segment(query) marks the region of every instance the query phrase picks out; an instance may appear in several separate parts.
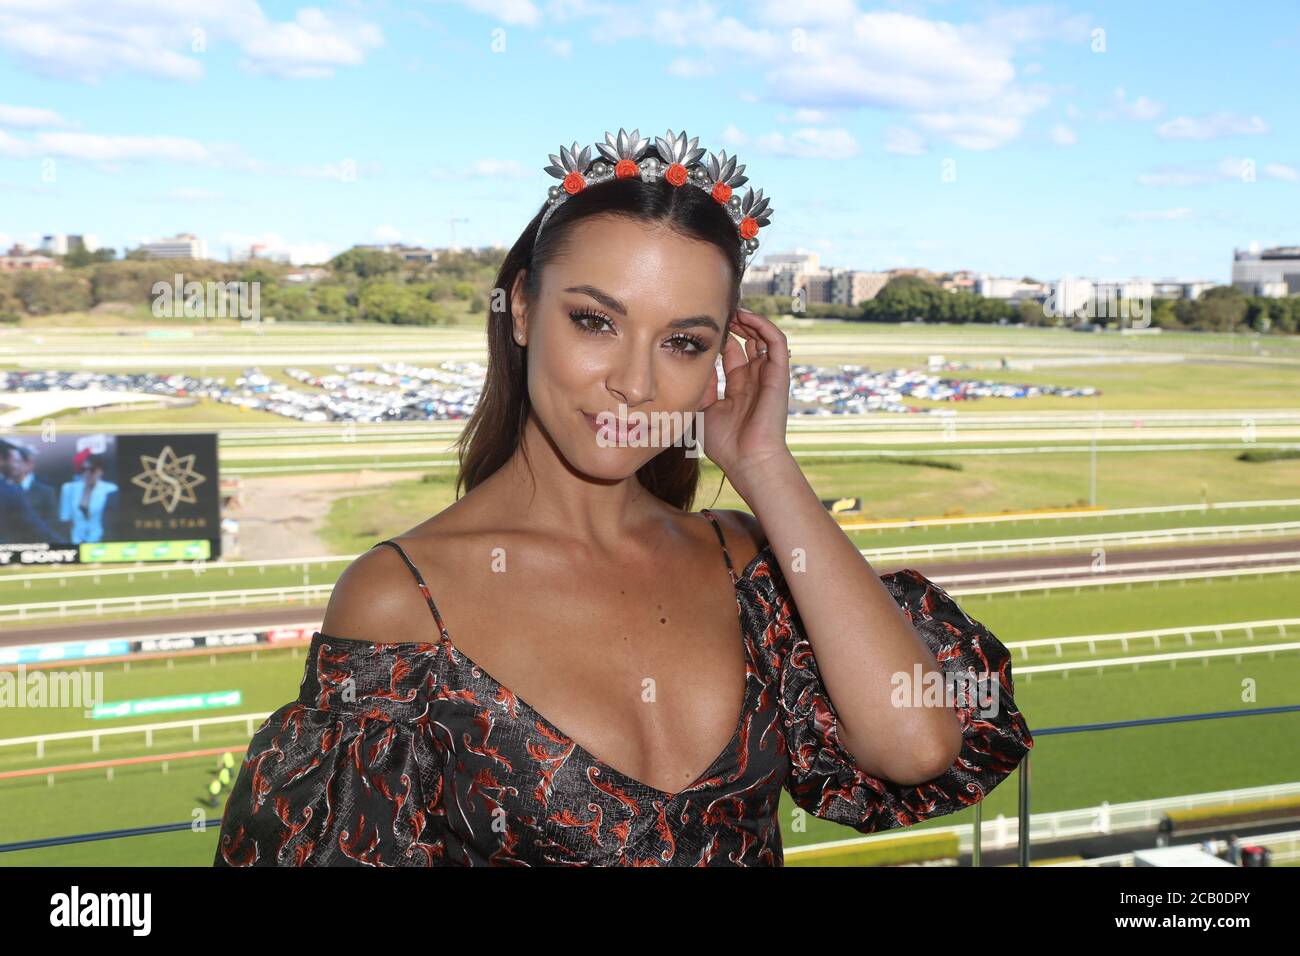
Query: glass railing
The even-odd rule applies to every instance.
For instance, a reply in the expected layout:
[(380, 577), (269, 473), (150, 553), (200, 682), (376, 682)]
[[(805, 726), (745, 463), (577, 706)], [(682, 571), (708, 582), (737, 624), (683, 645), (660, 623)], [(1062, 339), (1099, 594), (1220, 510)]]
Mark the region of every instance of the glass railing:
[[(1300, 704), (1225, 711), (1215, 711), (1055, 727), (1031, 730), (1036, 745), (1021, 761), (1014, 776), (1018, 782), (1015, 819), (984, 820), (984, 801), (973, 805), (973, 823), (962, 826), (962, 857), (969, 853), (970, 866), (981, 866), (987, 836), (1002, 850), (1008, 838), (1015, 841), (1018, 866), (1031, 866), (1033, 847), (1072, 837), (1083, 839), (1114, 833), (1153, 833), (1166, 813), (1163, 805), (1183, 807), (1214, 806), (1230, 816), (1233, 805), (1247, 802), (1239, 798), (1226, 798), (1217, 793), (1110, 805), (1042, 814), (1036, 819), (1031, 815), (1034, 754), (1042, 750), (1039, 741), (1056, 736), (1105, 734), (1161, 725), (1180, 725), (1203, 721), (1240, 720), (1300, 712)], [(39, 838), (0, 844), (0, 866), (21, 865), (210, 865), (216, 851), (218, 825), (186, 821)], [(1300, 799), (1300, 742), (1291, 753), (1268, 753), (1270, 764), (1279, 758), (1292, 761), (1297, 772), (1295, 785), (1272, 788), (1282, 795)], [(1240, 822), (1221, 822), (1220, 830), (1266, 825), (1266, 821), (1251, 818), (1261, 801), (1255, 798), (1249, 807), (1241, 806)], [(66, 854), (50, 855), (49, 850), (83, 844), (86, 850), (71, 861)], [(1248, 727), (1229, 736), (1238, 742), (1252, 737)], [(1288, 735), (1291, 741), (1300, 741), (1299, 733)]]

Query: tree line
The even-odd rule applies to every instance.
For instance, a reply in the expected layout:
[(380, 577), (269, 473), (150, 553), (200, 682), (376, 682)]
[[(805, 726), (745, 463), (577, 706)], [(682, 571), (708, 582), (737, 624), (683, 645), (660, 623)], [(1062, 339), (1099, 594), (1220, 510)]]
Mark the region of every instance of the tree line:
[(226, 263), (213, 260), (128, 258), (119, 260), (80, 251), (60, 258), (62, 270), (0, 272), (0, 322), (19, 323), (22, 317), (91, 311), (98, 306), (122, 304), (147, 308), (155, 302), (155, 284), (173, 285), (178, 273), (184, 283), (258, 282), (261, 318), (282, 321), (370, 322), (404, 325), (447, 325), (487, 311), (486, 289), (492, 285), (503, 251), (490, 249), (443, 252), (435, 263), (408, 262), (396, 255), (376, 250), (352, 249), (325, 263), (326, 276), (314, 282), (289, 282), (286, 276), (303, 268), (266, 260)]
[[(872, 322), (981, 323), (985, 324), (1020, 323), (1031, 326), (1074, 326), (1085, 320), (1099, 324), (1148, 325), (1174, 330), (1271, 332), (1289, 334), (1300, 331), (1300, 296), (1273, 298), (1249, 296), (1229, 285), (1209, 289), (1194, 300), (1153, 299), (1150, 303), (1120, 302), (1107, 304), (1117, 315), (1102, 315), (1099, 306), (1093, 318), (1059, 315), (1042, 303), (1031, 300), (1013, 302), (980, 296), (963, 290), (947, 291), (935, 282), (911, 275), (892, 278), (875, 297), (855, 306), (811, 304), (793, 310), (806, 316)], [(748, 307), (769, 317), (792, 312), (790, 296), (760, 296), (747, 299)], [(1149, 311), (1149, 322), (1137, 313)]]
[[(235, 263), (200, 260), (112, 259), (112, 250), (76, 251), (62, 258), (63, 270), (0, 272), (0, 322), (18, 323), (22, 316), (82, 312), (104, 304), (151, 305), (156, 282), (172, 283), (177, 272), (188, 282), (259, 282), (261, 317), (284, 321), (369, 322), (399, 325), (446, 325), (483, 316), (504, 250), (490, 248), (442, 253), (435, 263), (412, 263), (385, 251), (353, 248), (326, 262), (327, 276), (315, 282), (289, 283), (284, 277), (299, 268), (265, 260)], [(923, 277), (902, 276), (891, 279), (874, 298), (854, 306), (793, 303), (789, 296), (746, 296), (745, 306), (768, 316), (790, 314), (871, 322), (1018, 323), (1034, 326), (1074, 326), (1080, 318), (1058, 315), (1037, 301), (1007, 302), (961, 290), (950, 291)], [(1162, 328), (1213, 331), (1248, 331), (1291, 334), (1300, 330), (1300, 296), (1265, 298), (1246, 295), (1229, 285), (1208, 290), (1195, 300), (1157, 299), (1149, 303), (1149, 325)], [(1138, 303), (1117, 303), (1120, 316), (1096, 316), (1096, 323), (1145, 324), (1135, 315)]]

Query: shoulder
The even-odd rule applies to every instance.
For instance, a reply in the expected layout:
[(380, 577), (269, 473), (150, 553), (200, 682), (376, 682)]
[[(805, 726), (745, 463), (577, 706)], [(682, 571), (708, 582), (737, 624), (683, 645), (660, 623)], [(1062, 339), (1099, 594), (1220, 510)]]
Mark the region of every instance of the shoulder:
[[(390, 545), (377, 544), (353, 560), (344, 570), (333, 587), (321, 626), (321, 632), (333, 637), (378, 643), (394, 643), (438, 640), (437, 624), (413, 574), (397, 551)], [(403, 547), (428, 587), (433, 587), (408, 544), (398, 536), (394, 541)]]
[(708, 509), (718, 518), (726, 539), (728, 550), (732, 556), (734, 569), (738, 575), (768, 543), (766, 536), (758, 519), (747, 511), (735, 509), (710, 509)]

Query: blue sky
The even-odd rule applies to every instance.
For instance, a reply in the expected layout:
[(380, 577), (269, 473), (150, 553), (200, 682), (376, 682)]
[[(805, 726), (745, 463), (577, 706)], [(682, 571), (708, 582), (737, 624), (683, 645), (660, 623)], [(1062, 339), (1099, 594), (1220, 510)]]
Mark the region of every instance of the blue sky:
[(187, 230), (206, 238), (214, 258), (258, 240), (291, 253), (296, 261), (317, 261), (358, 242), (450, 243), (477, 245), (512, 243), (555, 181), (542, 170), (561, 144), (590, 144), (622, 126), (649, 138), (683, 128), (707, 149), (737, 154), (774, 209), (760, 252), (817, 251), (825, 265), (870, 269), (912, 266), (1020, 276), (1177, 277), (1227, 281), (1233, 247), (1300, 243), (1300, 0), (1259, 0), (1247, 6), (1203, 1), (1010, 4), (943, 2), (604, 3), (593, 0), (470, 0), (329, 4), (131, 0), (0, 0), (0, 244), (35, 241), (48, 232), (89, 233), (117, 249)]

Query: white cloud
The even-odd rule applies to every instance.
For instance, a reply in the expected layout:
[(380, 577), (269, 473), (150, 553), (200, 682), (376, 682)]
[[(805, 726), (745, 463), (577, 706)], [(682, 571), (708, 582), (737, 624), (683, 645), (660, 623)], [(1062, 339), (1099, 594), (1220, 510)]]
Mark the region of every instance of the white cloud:
[(342, 18), (313, 7), (300, 8), (292, 20), (278, 22), (267, 17), (257, 0), (230, 0), (216, 5), (199, 0), (63, 0), (53, 4), (30, 0), (0, 1), (0, 47), (25, 67), (45, 75), (96, 84), (117, 73), (135, 73), (192, 83), (202, 77), (207, 50), (228, 45), (243, 55), (243, 62), (249, 69), (295, 78), (329, 77), (337, 67), (360, 64), (368, 52), (384, 42), (377, 26), (351, 17)]
[[(1162, 187), (1187, 187), (1229, 182), (1253, 182), (1257, 180), (1259, 165), (1255, 159), (1227, 156), (1211, 168), (1191, 168), (1175, 166), (1166, 166), (1138, 176), (1137, 181), (1140, 185)], [(1291, 182), (1300, 181), (1300, 169), (1282, 163), (1267, 163), (1262, 166), (1264, 175), (1272, 179)]]
[(167, 135), (117, 136), (83, 133), (39, 133), (34, 139), (40, 154), (62, 156), (97, 162), (114, 162), (148, 160), (162, 160), (184, 163), (208, 163), (213, 156), (204, 144), (190, 138)]
[(850, 132), (842, 128), (826, 128), (806, 127), (788, 134), (780, 132), (763, 134), (757, 138), (756, 145), (762, 151), (774, 154), (810, 159), (843, 160), (856, 156), (860, 151), (857, 141)]
[(986, 150), (996, 148), (1018, 137), (1023, 128), (1024, 120), (1032, 113), (1046, 105), (1048, 98), (1042, 94), (1017, 91), (1006, 95), (982, 109), (969, 109), (917, 114), (916, 119), (918, 123), (933, 133), (943, 135), (955, 144), (971, 150)]
[[(299, 167), (289, 171), (289, 175), (299, 178), (318, 179), (342, 182), (355, 182), (362, 170), (354, 159), (344, 159), (336, 163), (325, 163), (318, 166), (304, 167)], [(369, 166), (366, 171), (373, 171), (373, 166)]]
[(293, 21), (277, 23), (265, 22), (243, 40), (242, 48), (246, 56), (243, 65), (252, 70), (298, 79), (314, 79), (331, 77), (336, 67), (361, 65), (368, 51), (383, 45), (383, 37), (378, 27), (364, 23), (339, 23), (317, 8), (302, 8)]
[(912, 129), (897, 127), (891, 127), (886, 130), (886, 139), (884, 149), (890, 153), (900, 155), (921, 155), (927, 151), (927, 146), (922, 136)]
[(915, 110), (938, 110), (962, 104), (986, 103), (999, 97), (1015, 77), (1011, 60), (997, 51), (973, 45), (968, 34), (952, 24), (930, 21), (899, 13), (879, 12), (862, 14), (832, 30), (808, 33), (804, 52), (784, 52), (766, 79), (774, 97), (793, 104), (846, 107), (865, 106)]
[(1132, 119), (1140, 121), (1150, 121), (1157, 117), (1164, 109), (1164, 105), (1142, 95), (1133, 100), (1128, 100), (1124, 87), (1118, 87), (1115, 91), (1116, 107), (1122, 114)]
[(382, 243), (396, 243), (400, 241), (402, 237), (401, 231), (390, 225), (381, 225), (374, 228), (372, 235), (375, 240)]
[(0, 125), (24, 128), (63, 128), (73, 125), (54, 111), (48, 109), (0, 104)]
[(855, 0), (765, 0), (757, 6), (757, 13), (764, 22), (777, 26), (796, 28), (814, 25), (833, 25), (851, 19), (857, 12)]
[(27, 139), (19, 139), (0, 131), (0, 155), (21, 158), (58, 158), (84, 161), (105, 166), (127, 162), (162, 162), (232, 167), (248, 169), (257, 166), (236, 147), (220, 144), (205, 144), (191, 138), (167, 135), (110, 135), (76, 132), (37, 132)]
[(721, 137), (723, 143), (728, 146), (739, 147), (747, 145), (750, 141), (749, 136), (733, 124), (729, 124), (724, 130)]
[(1138, 184), (1149, 186), (1173, 186), (1177, 187), (1199, 185), (1218, 181), (1219, 177), (1217, 174), (1174, 167), (1164, 167), (1154, 172), (1139, 174), (1137, 180)]
[(1062, 123), (1058, 123), (1050, 131), (1049, 136), (1054, 143), (1061, 146), (1068, 146), (1075, 145), (1078, 141), (1076, 133), (1068, 126)]
[(699, 50), (711, 58), (742, 55), (747, 69), (764, 80), (763, 98), (770, 104), (823, 111), (864, 108), (907, 113), (934, 135), (974, 149), (994, 148), (1020, 135), (1027, 117), (1051, 101), (1047, 91), (1017, 83), (1014, 59), (1020, 47), (1060, 40), (1075, 42), (1088, 36), (1088, 24), (1080, 17), (1064, 17), (1053, 8), (1037, 7), (994, 13), (979, 22), (957, 24), (892, 10), (860, 12), (851, 0), (781, 2), (768, 0), (752, 10), (752, 25), (719, 15), (711, 5), (662, 1), (643, 17), (629, 17), (626, 10), (592, 0), (565, 0), (559, 5), (569, 17), (585, 16), (594, 19), (593, 36), (604, 43), (636, 37), (681, 51)]
[(540, 12), (530, 0), (454, 0), (461, 5), (473, 11), (480, 13), (507, 24), (530, 26), (536, 25), (540, 19)]
[(1256, 176), (1256, 165), (1254, 160), (1231, 157), (1226, 157), (1218, 165), (1219, 176), (1224, 180), (1252, 181)]
[(1197, 117), (1177, 117), (1166, 122), (1157, 127), (1156, 134), (1165, 139), (1195, 139), (1202, 140), (1234, 135), (1261, 134), (1267, 132), (1268, 126), (1260, 116), (1247, 116), (1226, 112), (1221, 112)]

